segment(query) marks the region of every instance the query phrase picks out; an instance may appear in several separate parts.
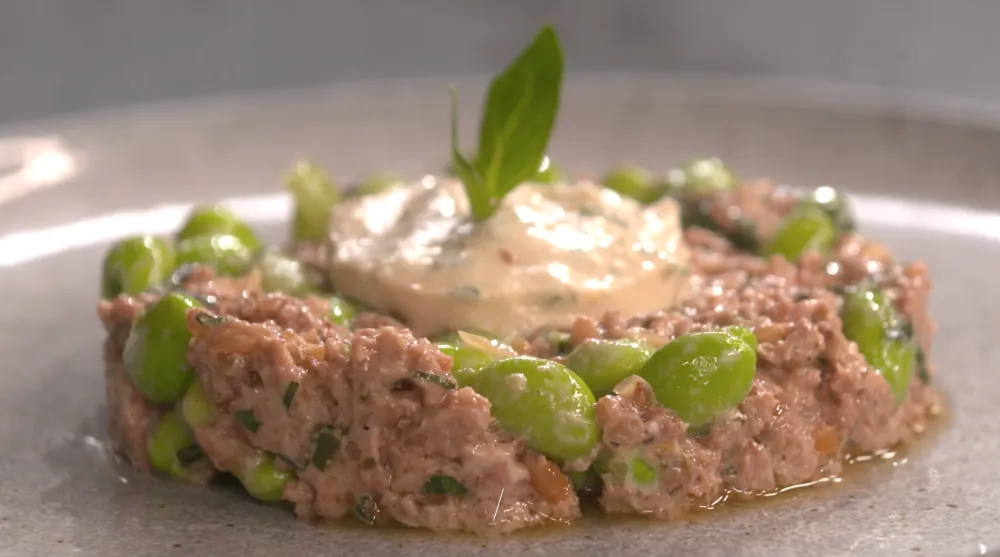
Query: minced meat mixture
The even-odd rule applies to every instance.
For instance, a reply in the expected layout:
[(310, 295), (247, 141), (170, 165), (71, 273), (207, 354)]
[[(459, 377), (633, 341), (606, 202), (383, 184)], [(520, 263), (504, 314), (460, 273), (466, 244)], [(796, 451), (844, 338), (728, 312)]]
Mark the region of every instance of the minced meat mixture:
[[(264, 292), (259, 276), (221, 277), (210, 266), (195, 266), (175, 287), (207, 303), (186, 313), (191, 338), (186, 359), (214, 413), (192, 427), (200, 466), (184, 480), (205, 483), (217, 472), (247, 475), (247, 463), (273, 456), (275, 472), (285, 478), (276, 492), (304, 519), (354, 516), (368, 524), (393, 522), (445, 532), (504, 533), (553, 521), (568, 522), (581, 515), (580, 496), (597, 497), (603, 511), (671, 519), (729, 496), (749, 498), (790, 486), (839, 475), (848, 455), (878, 452), (915, 438), (941, 406), (930, 385), (930, 343), (934, 325), (926, 310), (930, 283), (924, 264), (895, 262), (883, 246), (856, 233), (842, 234), (825, 254), (809, 250), (793, 264), (780, 256), (763, 257), (746, 252), (744, 235), (750, 230), (757, 243), (774, 235), (795, 202), (765, 181), (702, 199), (703, 226), (687, 226), (683, 236), (691, 251), (690, 289), (678, 308), (649, 314), (576, 318), (572, 323), (527, 334), (510, 345), (519, 353), (565, 362), (565, 355), (588, 339), (636, 339), (656, 349), (687, 333), (740, 324), (751, 329), (758, 342), (756, 375), (744, 401), (703, 428), (692, 428), (657, 400), (648, 382), (634, 375), (597, 401), (594, 410), (600, 434), (596, 448), (583, 457), (559, 464), (531, 449), (523, 438), (505, 432), (491, 414), (491, 403), (470, 387), (457, 388), (450, 357), (394, 319), (374, 313), (356, 315), (351, 330), (330, 320), (325, 298)], [(150, 434), (172, 405), (149, 402), (131, 381), (122, 359), (136, 317), (163, 292), (102, 299), (98, 310), (108, 335), (104, 349), (111, 442), (138, 469), (150, 469)], [(842, 331), (843, 288), (862, 283), (876, 285), (894, 304), (916, 341), (918, 368), (902, 401)], [(653, 470), (652, 481), (634, 482), (638, 472), (619, 474), (609, 463), (637, 461)], [(301, 246), (297, 252), (306, 266), (322, 271), (325, 251)]]

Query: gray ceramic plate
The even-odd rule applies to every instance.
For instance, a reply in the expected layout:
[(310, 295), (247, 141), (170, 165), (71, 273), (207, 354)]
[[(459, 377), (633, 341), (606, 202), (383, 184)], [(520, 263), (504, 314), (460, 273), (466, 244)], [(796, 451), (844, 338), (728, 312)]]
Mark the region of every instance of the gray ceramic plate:
[[(931, 439), (890, 463), (865, 467), (841, 482), (677, 524), (619, 521), (494, 540), (444, 539), (422, 534), (339, 527), (316, 528), (295, 521), (288, 510), (255, 504), (233, 490), (180, 486), (132, 472), (111, 458), (104, 446), (104, 396), (99, 347), (103, 335), (94, 313), (101, 252), (113, 238), (141, 231), (164, 232), (177, 225), (187, 203), (235, 197), (234, 206), (280, 239), (288, 202), (278, 194), (280, 173), (299, 155), (312, 155), (346, 180), (383, 168), (415, 175), (440, 168), (447, 155), (447, 81), (392, 82), (121, 111), (5, 129), (0, 138), (0, 288), (6, 295), (0, 320), (0, 555), (302, 555), (365, 554), (373, 557), (423, 551), (433, 555), (615, 555), (787, 556), (978, 555), (1000, 547), (1000, 413), (995, 319), (1000, 310), (995, 278), (1000, 269), (1000, 119), (991, 108), (813, 86), (592, 75), (569, 81), (552, 155), (569, 168), (592, 173), (616, 161), (629, 160), (660, 168), (697, 154), (717, 153), (745, 175), (769, 175), (789, 184), (834, 184), (855, 193), (863, 227), (907, 258), (925, 258), (936, 277), (933, 309), (940, 326), (935, 354), (941, 387), (950, 397), (949, 417)], [(461, 81), (464, 137), (472, 139), (482, 81)]]

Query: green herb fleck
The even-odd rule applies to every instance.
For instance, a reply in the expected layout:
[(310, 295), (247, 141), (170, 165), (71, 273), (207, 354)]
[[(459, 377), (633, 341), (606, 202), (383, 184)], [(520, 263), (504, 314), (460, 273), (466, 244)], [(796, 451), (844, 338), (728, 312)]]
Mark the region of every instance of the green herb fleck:
[(449, 294), (452, 298), (470, 300), (478, 299), (481, 295), (479, 288), (474, 285), (468, 284), (463, 285), (458, 285), (450, 289)]
[(224, 321), (223, 317), (218, 316), (205, 312), (199, 312), (195, 317), (195, 322), (202, 327), (212, 327), (218, 325)]
[(461, 483), (453, 477), (446, 475), (434, 475), (429, 478), (422, 487), (423, 494), (448, 495), (464, 495), (468, 493), (468, 489)]
[(449, 390), (457, 388), (455, 381), (448, 377), (427, 372), (417, 371), (410, 374), (413, 379), (421, 380), (435, 383)]
[(451, 129), (452, 165), (457, 176), (463, 181), (473, 217), (477, 221), (486, 220), (495, 212), (504, 196), (522, 182), (535, 176), (543, 164), (547, 144), (556, 120), (563, 76), (563, 54), (557, 35), (551, 26), (545, 26), (526, 49), (501, 73), (494, 78), (487, 93), (484, 111), (481, 118), (478, 151), (472, 163), (462, 155), (458, 146), (458, 110), (457, 93), (451, 87), (452, 124)]
[(235, 418), (248, 430), (252, 432), (257, 432), (260, 426), (260, 421), (255, 416), (252, 410), (237, 410), (234, 414)]
[(193, 445), (179, 450), (176, 452), (176, 456), (181, 466), (186, 467), (192, 464), (204, 456), (204, 454), (198, 446)]
[(288, 411), (296, 394), (299, 387), (299, 383), (297, 381), (293, 381), (289, 383), (283, 396), (283, 404), (287, 412)]
[(929, 368), (926, 358), (925, 350), (919, 346), (917, 346), (915, 355), (917, 374), (919, 379), (925, 384), (929, 384), (931, 380)]
[(353, 513), (358, 520), (364, 524), (370, 526), (375, 523), (375, 519), (378, 513), (378, 507), (376, 502), (370, 495), (364, 494), (359, 497), (357, 504), (353, 510)]
[(328, 429), (323, 428), (316, 436), (315, 449), (311, 461), (314, 467), (321, 471), (325, 471), (326, 466), (329, 461), (340, 448), (340, 441), (338, 437)]
[(301, 471), (304, 467), (290, 457), (283, 455), (279, 453), (275, 453), (274, 456), (278, 459), (286, 464), (289, 468)]

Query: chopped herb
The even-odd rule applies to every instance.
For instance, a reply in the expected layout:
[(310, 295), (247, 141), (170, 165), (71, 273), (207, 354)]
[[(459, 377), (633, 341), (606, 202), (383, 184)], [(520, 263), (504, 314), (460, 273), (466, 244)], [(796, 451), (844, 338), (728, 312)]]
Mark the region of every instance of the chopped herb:
[(286, 464), (290, 468), (297, 470), (301, 470), (305, 468), (293, 459), (279, 453), (275, 453), (274, 456), (278, 459)]
[(468, 284), (464, 285), (458, 285), (449, 290), (449, 295), (453, 298), (471, 300), (478, 299), (481, 295), (479, 288), (474, 285)]
[(419, 371), (417, 371), (410, 374), (413, 379), (421, 380), (435, 383), (449, 390), (457, 388), (457, 385), (454, 380), (448, 377), (431, 373)]
[(545, 307), (550, 307), (562, 304), (570, 304), (575, 303), (578, 299), (576, 292), (566, 292), (564, 293), (556, 293), (547, 295), (542, 301), (542, 305)]
[(297, 381), (293, 381), (289, 383), (283, 396), (283, 404), (287, 412), (288, 411), (296, 394), (299, 387), (299, 383)]
[(204, 456), (204, 454), (198, 446), (193, 445), (179, 450), (175, 453), (177, 458), (182, 467), (186, 467), (192, 464)]
[(557, 116), (563, 73), (563, 53), (557, 36), (552, 26), (545, 26), (526, 49), (501, 73), (494, 78), (486, 95), (485, 106), (480, 123), (479, 144), (477, 154), (471, 162), (462, 155), (458, 146), (458, 121), (457, 94), (454, 88), (450, 88), (452, 113), (451, 140), (453, 170), (464, 184), (473, 217), (477, 221), (486, 220), (495, 212), (504, 196), (522, 182), (535, 176), (544, 162), (546, 149)]
[(926, 360), (926, 355), (923, 349), (919, 346), (917, 346), (915, 355), (917, 374), (919, 379), (925, 384), (929, 384), (931, 379), (929, 367)]
[(826, 355), (820, 355), (817, 359), (817, 366), (821, 368), (829, 368), (831, 363), (829, 359)]
[(194, 317), (197, 324), (203, 327), (212, 327), (218, 325), (224, 321), (224, 318), (207, 312), (200, 312)]
[(252, 410), (237, 410), (234, 414), (235, 418), (248, 430), (252, 432), (257, 432), (260, 426), (260, 421), (255, 416)]
[(729, 463), (731, 464), (727, 464), (724, 470), (723, 475), (726, 476), (735, 476), (737, 472), (736, 468), (733, 464)]
[(568, 354), (572, 349), (571, 336), (569, 333), (562, 331), (551, 331), (545, 335), (546, 340), (558, 355)]
[(315, 449), (311, 461), (312, 465), (320, 471), (325, 471), (326, 466), (329, 461), (340, 448), (340, 439), (332, 432), (328, 429), (324, 428), (316, 435)]
[(712, 427), (712, 423), (705, 423), (707, 424), (695, 425), (688, 425), (686, 432), (687, 434), (697, 438), (707, 436), (711, 431)]
[(359, 497), (357, 505), (353, 510), (355, 517), (364, 524), (370, 526), (375, 523), (375, 519), (378, 513), (378, 507), (376, 502), (370, 495), (364, 494)]
[(468, 493), (468, 489), (461, 483), (453, 477), (446, 475), (434, 475), (429, 478), (422, 487), (423, 494), (448, 495), (464, 495)]

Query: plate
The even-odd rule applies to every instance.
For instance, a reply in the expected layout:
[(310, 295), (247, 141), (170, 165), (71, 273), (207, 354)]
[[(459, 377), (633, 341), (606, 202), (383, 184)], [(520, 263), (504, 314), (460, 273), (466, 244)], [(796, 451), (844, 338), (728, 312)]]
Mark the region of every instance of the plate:
[[(788, 184), (839, 186), (854, 195), (863, 230), (884, 240), (902, 258), (925, 258), (935, 279), (931, 308), (939, 324), (934, 356), (939, 372), (936, 380), (948, 397), (947, 415), (922, 443), (889, 461), (860, 466), (838, 483), (788, 493), (763, 502), (710, 512), (673, 525), (634, 520), (601, 521), (498, 539), (442, 538), (422, 533), (340, 526), (313, 527), (296, 521), (287, 509), (256, 504), (232, 489), (181, 486), (131, 471), (111, 457), (105, 446), (105, 403), (100, 348), (103, 333), (95, 315), (100, 256), (110, 241), (129, 233), (169, 231), (177, 225), (190, 203), (225, 199), (277, 241), (285, 232), (288, 201), (281, 193), (280, 176), (297, 156), (311, 156), (345, 182), (380, 169), (416, 176), (440, 169), (448, 155), (448, 80), (390, 81), (137, 108), (5, 128), (0, 136), (0, 287), (7, 297), (0, 313), (0, 540), (0, 555), (266, 555), (363, 554), (373, 557), (422, 552), (440, 557), (478, 555), (616, 555), (785, 556), (980, 555), (1000, 547), (1000, 486), (999, 346), (994, 321), (1000, 310), (995, 278), (1000, 270), (1000, 158), (1000, 117), (995, 109), (946, 100), (808, 84), (624, 75), (583, 75), (569, 79), (551, 156), (578, 174), (595, 174), (614, 162), (631, 161), (662, 169), (695, 155), (718, 154), (744, 176), (769, 176)], [(464, 138), (474, 138), (476, 109), (485, 80), (458, 79)]]

